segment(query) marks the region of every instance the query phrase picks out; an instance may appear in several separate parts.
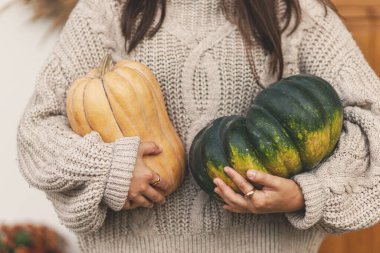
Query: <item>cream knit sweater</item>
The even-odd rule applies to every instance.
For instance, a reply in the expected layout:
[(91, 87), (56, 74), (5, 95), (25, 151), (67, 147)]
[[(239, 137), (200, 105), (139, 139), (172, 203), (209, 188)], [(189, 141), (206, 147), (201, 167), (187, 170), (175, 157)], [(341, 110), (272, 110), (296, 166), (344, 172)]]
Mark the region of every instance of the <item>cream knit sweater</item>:
[[(337, 148), (331, 157), (312, 172), (299, 175), (294, 178), (301, 186), (306, 202), (306, 211), (295, 213), (259, 215), (230, 213), (221, 209), (221, 204), (209, 198), (196, 184), (189, 173), (180, 188), (168, 198), (166, 204), (150, 209), (139, 209), (131, 211), (120, 211), (126, 199), (135, 163), (137, 149), (140, 141), (138, 137), (127, 137), (110, 144), (103, 143), (96, 131), (81, 138), (70, 129), (65, 112), (66, 93), (71, 82), (96, 66), (107, 52), (111, 52), (114, 60), (133, 58), (146, 64), (153, 70), (161, 85), (170, 117), (188, 150), (195, 134), (210, 121), (219, 116), (245, 113), (252, 99), (260, 90), (251, 74), (242, 39), (236, 27), (227, 21), (222, 14), (221, 0), (169, 0), (168, 12), (163, 27), (154, 38), (144, 41), (131, 56), (124, 53), (124, 41), (119, 28), (121, 5), (115, 0), (81, 0), (73, 12), (45, 66), (39, 76), (35, 91), (20, 122), (17, 138), (20, 170), (29, 184), (44, 191), (54, 206), (61, 223), (76, 233), (83, 252), (159, 252), (163, 253), (186, 252), (250, 252), (277, 253), (316, 252), (326, 233), (336, 233), (363, 228), (374, 224), (380, 220), (380, 81), (364, 59), (356, 44), (338, 17), (330, 11), (326, 17), (324, 9), (316, 0), (301, 0), (304, 21), (293, 35), (283, 37), (286, 76), (298, 73), (309, 73), (323, 77), (333, 84), (344, 103), (344, 128)], [(261, 82), (267, 85), (276, 79), (269, 71), (269, 57), (258, 45), (253, 53)], [(280, 4), (279, 13), (285, 8)]]

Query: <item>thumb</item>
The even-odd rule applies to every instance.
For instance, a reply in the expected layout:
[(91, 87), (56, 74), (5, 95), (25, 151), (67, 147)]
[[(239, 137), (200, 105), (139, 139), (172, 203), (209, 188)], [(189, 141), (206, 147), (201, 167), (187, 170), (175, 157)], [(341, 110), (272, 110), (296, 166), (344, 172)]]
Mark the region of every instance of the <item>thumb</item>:
[(249, 170), (248, 169), (247, 174), (248, 179), (254, 183), (264, 186), (277, 188), (280, 182), (279, 181), (279, 177), (259, 171), (255, 170)]
[(139, 150), (140, 155), (143, 156), (150, 155), (154, 155), (158, 154), (162, 152), (162, 150), (156, 143), (152, 141), (147, 141), (149, 142), (144, 142), (140, 143)]

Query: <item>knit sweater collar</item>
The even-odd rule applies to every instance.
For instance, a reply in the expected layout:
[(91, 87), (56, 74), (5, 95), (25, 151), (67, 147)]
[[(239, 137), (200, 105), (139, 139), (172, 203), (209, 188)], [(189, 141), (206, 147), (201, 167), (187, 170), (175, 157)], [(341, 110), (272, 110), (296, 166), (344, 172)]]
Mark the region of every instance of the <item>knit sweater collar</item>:
[(226, 22), (223, 12), (222, 7), (222, 0), (168, 0), (168, 10), (169, 14), (173, 17), (187, 29), (195, 32), (200, 33), (207, 31), (213, 30)]
[(221, 11), (220, 6), (221, 8), (223, 0), (168, 0), (167, 2), (173, 6), (179, 9), (190, 11), (197, 11), (203, 14), (207, 14), (210, 15), (215, 14), (219, 14)]

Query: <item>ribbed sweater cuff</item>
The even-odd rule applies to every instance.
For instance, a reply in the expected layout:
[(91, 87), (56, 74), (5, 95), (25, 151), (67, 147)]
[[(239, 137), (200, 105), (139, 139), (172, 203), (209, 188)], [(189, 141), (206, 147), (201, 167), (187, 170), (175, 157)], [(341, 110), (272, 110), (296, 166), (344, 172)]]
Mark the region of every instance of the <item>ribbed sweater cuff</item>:
[(314, 175), (310, 173), (302, 173), (304, 174), (297, 175), (292, 179), (300, 185), (305, 201), (305, 209), (301, 211), (290, 213), (285, 214), (291, 224), (298, 229), (307, 229), (311, 227), (317, 223), (322, 217), (323, 210), (326, 197), (322, 182)]
[(116, 211), (120, 211), (124, 205), (127, 198), (128, 193), (130, 184), (135, 166), (140, 139), (139, 137), (127, 137), (117, 140), (114, 144), (113, 160), (112, 162), (108, 179), (105, 190), (104, 196), (103, 198), (105, 203), (112, 209)]

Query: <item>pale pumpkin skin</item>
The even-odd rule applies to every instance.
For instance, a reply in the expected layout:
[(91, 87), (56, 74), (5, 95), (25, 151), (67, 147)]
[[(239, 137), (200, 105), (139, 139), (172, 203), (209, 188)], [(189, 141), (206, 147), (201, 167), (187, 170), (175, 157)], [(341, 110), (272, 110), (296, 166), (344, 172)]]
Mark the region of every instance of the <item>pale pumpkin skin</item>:
[(169, 183), (169, 188), (163, 195), (167, 195), (175, 191), (182, 182), (185, 174), (185, 152), (183, 144), (169, 118), (159, 84), (151, 70), (146, 66), (139, 62), (124, 60), (117, 62), (114, 66), (110, 66), (110, 55), (103, 60), (100, 68), (92, 70), (84, 77), (74, 81), (68, 92), (67, 101), (67, 115), (72, 129), (78, 134), (83, 136), (93, 131), (97, 131), (105, 142), (109, 143), (123, 137), (134, 136), (139, 136), (142, 141), (152, 141), (162, 148), (163, 152), (158, 155), (144, 157), (144, 161), (147, 166), (156, 172)]

